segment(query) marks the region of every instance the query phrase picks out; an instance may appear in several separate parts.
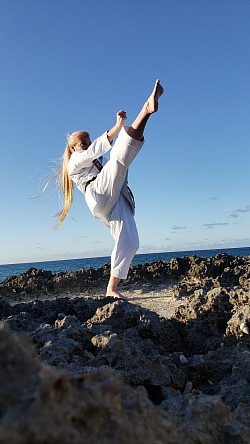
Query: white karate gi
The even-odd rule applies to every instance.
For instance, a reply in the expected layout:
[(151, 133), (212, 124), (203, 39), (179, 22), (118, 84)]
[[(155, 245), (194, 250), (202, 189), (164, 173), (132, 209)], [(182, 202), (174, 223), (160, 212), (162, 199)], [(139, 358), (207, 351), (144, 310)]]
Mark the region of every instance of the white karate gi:
[[(69, 163), (69, 176), (76, 183), (77, 187), (85, 196), (86, 202), (90, 210), (95, 217), (100, 219), (110, 230), (112, 236), (115, 240), (115, 245), (111, 255), (111, 276), (126, 280), (130, 264), (139, 246), (139, 241), (137, 229), (134, 218), (134, 204), (127, 189), (127, 178), (128, 168), (131, 163), (140, 150), (144, 142), (135, 140), (128, 135), (123, 126), (112, 149), (110, 144), (106, 132), (92, 143), (87, 150), (77, 151), (72, 153)], [(111, 149), (110, 160), (102, 158), (101, 162), (104, 166), (100, 172), (92, 162)], [(85, 193), (85, 183), (97, 175), (96, 179), (89, 184)]]

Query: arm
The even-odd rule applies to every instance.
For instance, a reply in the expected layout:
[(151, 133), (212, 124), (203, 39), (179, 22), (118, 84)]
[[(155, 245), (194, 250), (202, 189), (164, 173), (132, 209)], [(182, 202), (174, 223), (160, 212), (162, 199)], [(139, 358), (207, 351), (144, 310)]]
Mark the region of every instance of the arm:
[(111, 144), (118, 133), (122, 127), (124, 122), (126, 119), (126, 112), (123, 110), (121, 110), (117, 112), (117, 117), (116, 124), (107, 132), (107, 136), (110, 143)]
[(86, 150), (79, 151), (73, 153), (69, 161), (69, 174), (72, 175), (77, 174), (81, 172), (83, 168), (89, 167), (93, 165), (93, 160), (99, 157), (111, 149), (111, 144), (114, 138), (118, 133), (122, 127), (123, 123), (126, 118), (126, 113), (123, 109), (117, 113), (117, 119), (116, 123), (113, 128), (106, 132), (101, 136), (96, 139)]
[(93, 160), (99, 157), (111, 149), (111, 145), (109, 142), (107, 135), (107, 130), (103, 135), (99, 137), (95, 140), (91, 144), (86, 150), (76, 151), (73, 152), (69, 160), (69, 175), (73, 175), (78, 174), (85, 168), (90, 168), (93, 164)]

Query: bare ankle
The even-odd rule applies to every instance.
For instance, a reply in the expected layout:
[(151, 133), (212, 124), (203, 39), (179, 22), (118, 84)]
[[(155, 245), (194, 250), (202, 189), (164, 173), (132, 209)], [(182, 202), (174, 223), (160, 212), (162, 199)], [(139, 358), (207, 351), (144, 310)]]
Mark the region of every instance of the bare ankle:
[(146, 108), (149, 115), (156, 112), (158, 109), (158, 101), (161, 95), (163, 94), (164, 90), (162, 86), (161, 85), (159, 80), (156, 80), (154, 88), (150, 96), (145, 105)]
[(136, 140), (141, 141), (143, 140), (143, 134), (148, 120), (151, 114), (155, 113), (158, 109), (158, 102), (159, 98), (163, 93), (164, 91), (158, 79), (155, 83), (153, 90), (150, 96), (143, 106), (140, 112), (136, 118), (133, 123), (127, 130), (128, 135)]
[(106, 296), (110, 296), (121, 299), (125, 299), (126, 300), (127, 298), (117, 290), (118, 285), (121, 279), (113, 276), (111, 276), (107, 287)]

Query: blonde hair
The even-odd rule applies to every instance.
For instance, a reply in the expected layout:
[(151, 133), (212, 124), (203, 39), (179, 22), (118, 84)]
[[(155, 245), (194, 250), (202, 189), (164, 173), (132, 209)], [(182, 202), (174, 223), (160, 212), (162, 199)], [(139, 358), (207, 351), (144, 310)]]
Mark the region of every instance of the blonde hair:
[(58, 186), (62, 190), (64, 198), (64, 205), (61, 211), (55, 215), (59, 218), (54, 228), (58, 228), (68, 214), (70, 210), (73, 201), (74, 189), (74, 184), (72, 180), (69, 176), (68, 166), (69, 162), (71, 156), (74, 151), (74, 147), (78, 142), (82, 142), (85, 137), (90, 135), (85, 131), (77, 131), (68, 136), (68, 142), (65, 150), (63, 156), (61, 168), (57, 175)]

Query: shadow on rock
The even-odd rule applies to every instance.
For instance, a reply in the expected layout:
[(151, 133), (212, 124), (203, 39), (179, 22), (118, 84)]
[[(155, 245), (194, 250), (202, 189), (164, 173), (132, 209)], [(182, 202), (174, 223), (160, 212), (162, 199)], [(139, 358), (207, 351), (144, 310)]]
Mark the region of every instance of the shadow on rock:
[[(197, 293), (183, 300), (182, 306), (176, 309), (171, 319), (160, 318), (157, 314), (129, 302), (107, 298), (66, 298), (10, 305), (5, 301), (0, 301), (2, 315), (1, 370), (1, 410), (0, 430), (11, 442), (18, 436), (17, 442), (38, 442), (39, 432), (43, 442), (68, 442), (70, 435), (73, 442), (101, 443), (136, 442), (161, 443), (166, 442), (247, 443), (250, 429), (250, 365), (249, 336), (240, 329), (241, 321), (247, 322), (246, 293), (217, 288), (200, 297)], [(27, 336), (33, 341), (40, 361), (27, 340)], [(48, 419), (49, 426), (46, 432), (44, 425)], [(9, 327), (18, 334), (20, 339), (10, 331)], [(26, 376), (21, 377), (27, 367)], [(19, 394), (15, 399), (13, 393)]]

